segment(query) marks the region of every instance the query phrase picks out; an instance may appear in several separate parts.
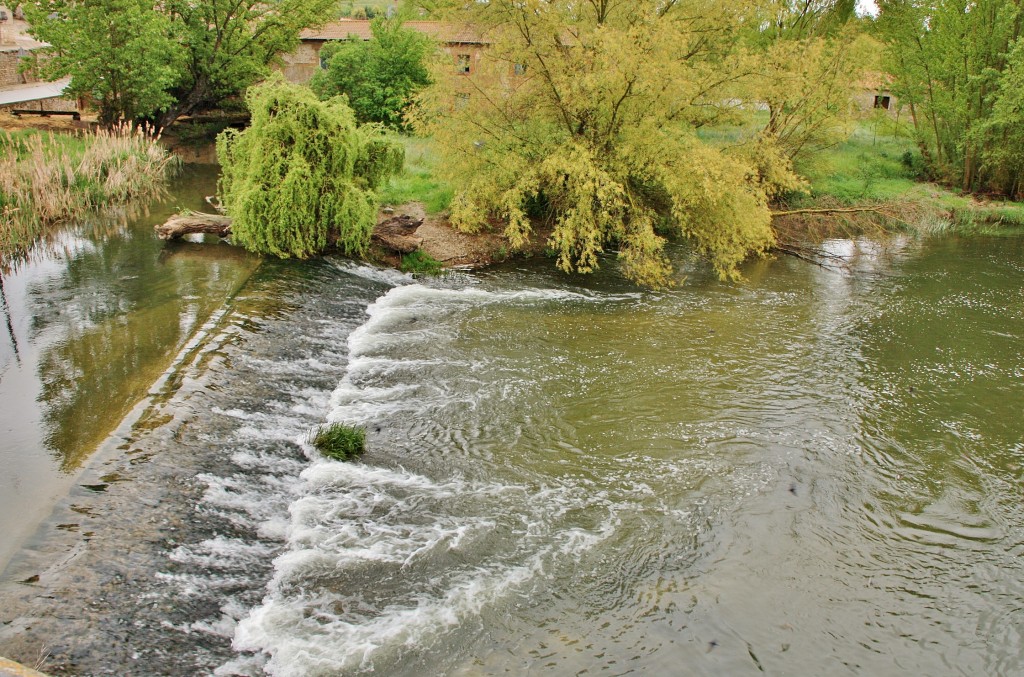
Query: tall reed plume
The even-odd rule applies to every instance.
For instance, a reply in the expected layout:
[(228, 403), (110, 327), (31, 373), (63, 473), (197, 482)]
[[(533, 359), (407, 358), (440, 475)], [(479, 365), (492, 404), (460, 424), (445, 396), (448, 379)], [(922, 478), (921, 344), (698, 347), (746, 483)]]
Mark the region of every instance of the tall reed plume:
[(16, 136), (6, 132), (0, 133), (0, 263), (24, 252), (51, 226), (80, 216), (90, 211), (156, 196), (179, 164), (177, 158), (160, 146), (158, 137), (147, 128), (124, 124), (77, 136), (51, 133), (36, 133)]

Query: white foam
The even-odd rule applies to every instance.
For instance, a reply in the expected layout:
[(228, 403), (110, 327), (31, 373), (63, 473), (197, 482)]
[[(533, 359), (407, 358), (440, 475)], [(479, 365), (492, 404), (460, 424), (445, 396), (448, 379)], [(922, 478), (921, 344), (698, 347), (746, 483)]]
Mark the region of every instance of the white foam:
[(392, 268), (383, 268), (357, 263), (350, 261), (329, 259), (335, 267), (345, 273), (371, 281), (393, 286), (412, 284), (415, 280), (411, 274), (403, 273)]
[(238, 567), (264, 560), (277, 549), (268, 545), (219, 536), (205, 540), (197, 544), (179, 546), (171, 553), (170, 558), (175, 562), (197, 565), (201, 567), (220, 569)]
[[(209, 481), (208, 502), (248, 514), (287, 541), (287, 550), (274, 559), (274, 573), (263, 602), (236, 625), (233, 645), (236, 649), (269, 655), (269, 661), (242, 659), (220, 667), (217, 675), (246, 670), (281, 675), (329, 674), (386, 663), (433, 640), (544, 574), (550, 567), (571, 561), (613, 532), (618, 519), (607, 495), (570, 484), (542, 487), (472, 481), (459, 476), (436, 479), (403, 469), (324, 460), (298, 431), (293, 438), (312, 462), (292, 482), (269, 488), (275, 504), (288, 497), (287, 521), (275, 521), (252, 504), (260, 494), (227, 478)], [(422, 414), (450, 406), (466, 406), (465, 395), (423, 379), (424, 371), (455, 366), (467, 374), (486, 371), (468, 360), (455, 363), (416, 350), (456, 335), (449, 316), (492, 303), (604, 302), (609, 298), (568, 291), (532, 289), (499, 293), (478, 288), (437, 288), (384, 276), (394, 287), (367, 308), (368, 320), (349, 334), (347, 372), (330, 397), (328, 421), (367, 425), (407, 413)], [(244, 420), (246, 436), (265, 429), (283, 432), (290, 428), (280, 417), (227, 409), (221, 413)], [(572, 516), (580, 507), (608, 505), (607, 520), (593, 531), (574, 526)], [(365, 581), (367, 590), (354, 590), (342, 580)], [(264, 462), (254, 454), (240, 457), (252, 467)], [(344, 269), (352, 274), (378, 276), (380, 271)], [(491, 535), (499, 530), (505, 535), (496, 541)]]
[[(344, 611), (347, 600), (322, 590), (317, 597), (281, 594), (282, 579), (275, 580), (264, 603), (238, 624), (233, 644), (236, 650), (268, 653), (270, 658), (263, 668), (270, 674), (280, 677), (319, 674), (331, 674), (354, 669), (372, 670), (376, 661), (386, 662), (415, 647), (421, 647), (471, 617), (478, 616), (484, 608), (519, 590), (546, 570), (553, 562), (574, 558), (614, 533), (611, 519), (595, 533), (573, 528), (562, 532), (552, 544), (538, 551), (521, 564), (497, 564), (473, 567), (455, 578), (444, 593), (433, 597), (423, 594), (417, 596), (413, 604), (389, 606), (373, 616)], [(293, 572), (332, 568), (338, 563), (325, 552), (290, 552), (275, 561)], [(216, 674), (229, 674), (230, 666), (224, 666)]]

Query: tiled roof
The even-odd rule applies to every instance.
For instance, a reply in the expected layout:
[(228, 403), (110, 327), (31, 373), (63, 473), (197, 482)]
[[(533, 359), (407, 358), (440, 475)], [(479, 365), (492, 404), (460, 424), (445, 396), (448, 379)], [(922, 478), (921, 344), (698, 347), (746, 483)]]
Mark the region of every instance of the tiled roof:
[[(488, 44), (492, 41), (471, 25), (429, 21), (408, 21), (403, 24), (404, 27), (427, 35), (441, 42), (451, 44)], [(363, 40), (370, 40), (371, 35), (370, 20), (340, 20), (325, 24), (319, 28), (303, 30), (299, 37), (304, 41), (343, 40), (353, 36)]]

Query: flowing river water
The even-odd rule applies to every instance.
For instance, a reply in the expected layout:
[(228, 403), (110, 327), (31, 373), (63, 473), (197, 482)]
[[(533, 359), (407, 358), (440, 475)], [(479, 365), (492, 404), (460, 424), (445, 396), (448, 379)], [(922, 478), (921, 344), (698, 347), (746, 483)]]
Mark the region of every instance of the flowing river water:
[[(300, 675), (839, 674), (1016, 675), (1024, 670), (1024, 237), (833, 242), (827, 245), (849, 265), (828, 270), (789, 258), (751, 263), (741, 284), (720, 283), (676, 251), (687, 278), (671, 292), (638, 291), (608, 270), (589, 278), (566, 278), (545, 259), (425, 280), (340, 260), (261, 263), (211, 243), (178, 251), (147, 239), (152, 218), (115, 233), (90, 237), (40, 274), (31, 265), (7, 279), (8, 308), (20, 348), (3, 347), (3, 458), (21, 494), (2, 497), (4, 542), (17, 550), (0, 580), (0, 652), (54, 673), (89, 675)], [(155, 312), (149, 288), (127, 286), (119, 265), (95, 277), (75, 274), (81, 251), (114, 252), (129, 239), (162, 252), (137, 264), (166, 306)], [(369, 451), (355, 464), (324, 460), (304, 442), (309, 429), (330, 420), (366, 426)], [(80, 314), (91, 303), (118, 317), (101, 342)], [(168, 259), (186, 260), (170, 288)]]

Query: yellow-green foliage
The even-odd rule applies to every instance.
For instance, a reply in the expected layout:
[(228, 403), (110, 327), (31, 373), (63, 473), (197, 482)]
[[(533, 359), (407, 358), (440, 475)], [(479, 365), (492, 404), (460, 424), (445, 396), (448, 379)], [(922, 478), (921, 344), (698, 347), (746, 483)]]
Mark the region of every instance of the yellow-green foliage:
[(700, 140), (695, 131), (706, 125), (738, 121), (755, 108), (739, 106), (737, 97), (750, 97), (756, 50), (736, 38), (743, 11), (725, 3), (679, 2), (591, 3), (496, 0), (459, 9), (458, 14), (486, 27), (492, 45), (473, 63), (470, 75), (453, 77), (451, 57), (436, 64), (435, 84), (421, 95), (414, 118), (420, 129), (434, 135), (444, 158), (439, 166), (458, 191), (451, 205), (453, 224), (470, 232), (500, 219), (514, 248), (528, 241), (538, 219), (547, 220), (554, 230), (548, 243), (556, 252), (560, 269), (587, 273), (597, 268), (602, 252), (615, 251), (626, 275), (644, 285), (659, 286), (671, 284), (671, 268), (664, 251), (667, 236), (688, 237), (723, 278), (736, 278), (740, 261), (773, 245), (768, 200), (777, 192), (801, 187), (788, 157), (771, 138), (750, 138), (730, 147), (713, 147)]
[(404, 159), (404, 148), (385, 139), (379, 127), (357, 127), (353, 113), (341, 97), (321, 102), (308, 88), (290, 84), (277, 76), (249, 90), (246, 100), (252, 115), (251, 127), (243, 131), (228, 130), (218, 138), (217, 148), (222, 168), (220, 193), (227, 212), (233, 219), (232, 229), (234, 241), (253, 251), (285, 257), (307, 258), (334, 244), (346, 255), (361, 256), (367, 251), (378, 205), (377, 189), (393, 174), (400, 170)]

